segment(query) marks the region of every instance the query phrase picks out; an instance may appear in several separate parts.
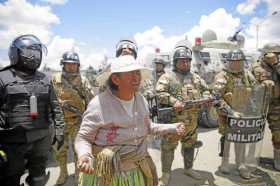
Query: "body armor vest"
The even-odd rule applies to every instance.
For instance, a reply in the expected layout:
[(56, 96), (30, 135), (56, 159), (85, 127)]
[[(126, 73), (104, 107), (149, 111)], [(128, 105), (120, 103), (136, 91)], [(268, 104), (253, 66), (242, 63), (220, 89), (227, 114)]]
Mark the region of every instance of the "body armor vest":
[[(79, 117), (81, 117), (81, 115), (85, 110), (86, 106), (85, 99), (82, 94), (83, 88), (82, 90), (82, 85), (79, 90), (79, 88), (74, 88), (74, 86), (60, 76), (55, 76), (53, 82), (54, 82), (54, 86), (56, 90), (59, 101), (61, 103), (64, 114), (65, 119)], [(63, 105), (67, 105), (64, 103), (66, 103), (72, 107), (75, 107), (73, 108), (77, 109), (78, 113), (70, 110), (63, 106)], [(81, 82), (80, 82), (81, 84), (83, 83)]]
[[(38, 129), (45, 129), (49, 127), (50, 123), (49, 119), (50, 109), (50, 90), (51, 84), (49, 78), (44, 74), (40, 72), (36, 72), (33, 76), (27, 79), (21, 77), (11, 70), (7, 70), (0, 73), (0, 78), (3, 82), (5, 86), (4, 93), (2, 100), (1, 110), (4, 116), (5, 122), (6, 123), (5, 128), (9, 129), (16, 128), (24, 128), (25, 130)], [(31, 95), (36, 96), (37, 100), (37, 115), (32, 117), (30, 109), (30, 99)]]

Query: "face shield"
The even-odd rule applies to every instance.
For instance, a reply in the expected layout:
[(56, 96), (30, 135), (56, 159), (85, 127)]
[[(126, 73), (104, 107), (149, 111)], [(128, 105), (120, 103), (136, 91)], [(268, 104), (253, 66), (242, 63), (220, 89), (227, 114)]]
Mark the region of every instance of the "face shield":
[(14, 42), (14, 46), (18, 49), (19, 55), (19, 59), (22, 64), (21, 65), (26, 68), (31, 70), (35, 70), (38, 69), (41, 63), (42, 59), (42, 54), (47, 55), (47, 49), (45, 45), (43, 45), (37, 37), (31, 35), (27, 35), (20, 38)]
[(138, 49), (135, 43), (134, 43), (130, 41), (124, 41), (126, 40), (119, 42), (116, 47), (116, 57), (118, 57), (122, 55), (132, 55), (136, 58), (137, 57), (137, 53)]

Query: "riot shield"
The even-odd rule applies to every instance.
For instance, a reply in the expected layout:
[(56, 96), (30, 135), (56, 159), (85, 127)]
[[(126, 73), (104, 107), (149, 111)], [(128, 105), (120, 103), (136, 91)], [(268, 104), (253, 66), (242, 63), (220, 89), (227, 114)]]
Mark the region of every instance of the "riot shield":
[(225, 131), (223, 151), (223, 159), (222, 164), (228, 164), (231, 168), (235, 167), (237, 171), (239, 171), (240, 176), (244, 178), (249, 179), (253, 176), (251, 173), (255, 170), (258, 165), (262, 144), (263, 139), (269, 100), (269, 96), (268, 92), (264, 86), (260, 85), (257, 85), (251, 88), (240, 86), (235, 87), (232, 93), (232, 100), (230, 105), (234, 112), (234, 115), (228, 115), (227, 121), (227, 125)]

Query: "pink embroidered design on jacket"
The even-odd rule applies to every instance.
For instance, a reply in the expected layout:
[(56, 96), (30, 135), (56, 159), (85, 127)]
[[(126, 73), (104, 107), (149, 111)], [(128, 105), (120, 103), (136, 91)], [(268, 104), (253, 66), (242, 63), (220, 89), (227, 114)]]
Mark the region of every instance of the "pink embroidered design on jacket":
[(117, 127), (113, 126), (115, 127), (111, 127), (111, 128), (106, 135), (106, 139), (107, 143), (113, 143), (113, 139), (115, 138), (117, 133), (116, 134)]

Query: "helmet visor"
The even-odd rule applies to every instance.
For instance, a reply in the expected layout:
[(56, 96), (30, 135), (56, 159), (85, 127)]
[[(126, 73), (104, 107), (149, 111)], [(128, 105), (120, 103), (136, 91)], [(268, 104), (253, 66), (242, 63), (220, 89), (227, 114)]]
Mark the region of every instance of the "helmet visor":
[(126, 42), (122, 42), (117, 45), (117, 50), (120, 50), (126, 48), (130, 49), (136, 52), (137, 52), (137, 48), (136, 45), (132, 44), (134, 43), (128, 42), (124, 41)]
[(41, 42), (38, 38), (32, 35), (24, 35), (26, 36), (22, 36), (19, 40), (18, 38), (14, 43), (15, 46), (22, 51), (26, 49), (41, 50), (42, 50), (42, 54), (47, 55), (47, 51), (48, 53), (46, 46), (43, 44)]

